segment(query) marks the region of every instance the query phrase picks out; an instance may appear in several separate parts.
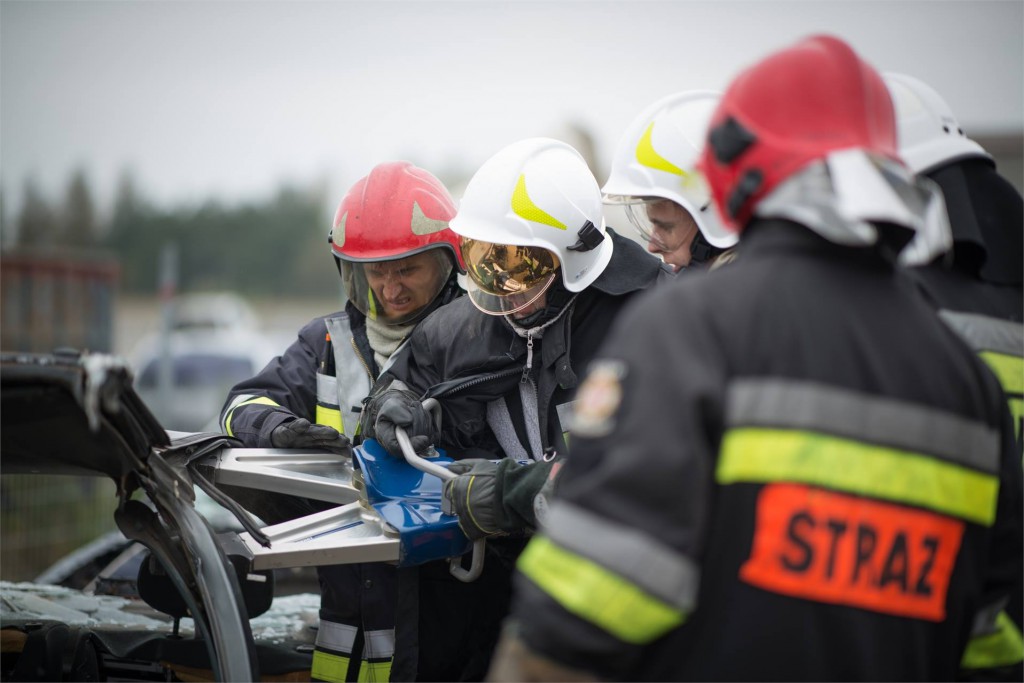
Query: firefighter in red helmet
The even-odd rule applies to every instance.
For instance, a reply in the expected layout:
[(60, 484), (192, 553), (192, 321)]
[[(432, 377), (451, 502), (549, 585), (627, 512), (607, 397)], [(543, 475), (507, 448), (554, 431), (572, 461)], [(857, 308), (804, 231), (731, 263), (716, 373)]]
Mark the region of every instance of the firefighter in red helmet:
[[(434, 175), (407, 162), (390, 162), (377, 165), (348, 191), (338, 207), (329, 236), (330, 248), (342, 278), (348, 299), (343, 311), (316, 318), (300, 330), (296, 341), (255, 376), (234, 386), (221, 413), (221, 428), (251, 448), (322, 448), (345, 454), (359, 437), (358, 420), (361, 403), (389, 359), (423, 318), (461, 293), (455, 278), (463, 271), (457, 236), (447, 228), (456, 208), (448, 191)], [(322, 600), (312, 674), (314, 680), (388, 680), (394, 643), (394, 566), (379, 564), (319, 566)], [(242, 489), (228, 492), (271, 525), (315, 511), (313, 502), (263, 493), (256, 497)]]
[(920, 295), (896, 259), (911, 237), (944, 214), (935, 186), (915, 179), (897, 157), (893, 106), (880, 75), (840, 39), (819, 35), (779, 51), (740, 74), (725, 92), (711, 120), (702, 163), (718, 211), (740, 236), (734, 264), (653, 292), (621, 314), (579, 390), (571, 419), (571, 448), (542, 528), (518, 558), (513, 607), (489, 680), (955, 680), (963, 662), (1002, 653), (1009, 668), (1020, 661), (1021, 633), (999, 615), (1022, 570), (1022, 474), (1010, 417), (997, 379)]

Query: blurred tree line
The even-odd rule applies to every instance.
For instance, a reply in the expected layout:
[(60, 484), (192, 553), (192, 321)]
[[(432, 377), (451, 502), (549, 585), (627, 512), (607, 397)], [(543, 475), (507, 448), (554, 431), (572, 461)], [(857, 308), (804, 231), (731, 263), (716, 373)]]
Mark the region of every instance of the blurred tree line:
[(46, 198), (32, 179), (25, 181), (21, 205), (16, 216), (9, 218), (6, 211), (0, 211), (0, 237), (5, 251), (111, 253), (121, 265), (121, 292), (144, 295), (158, 291), (158, 255), (165, 244), (177, 244), (179, 256), (178, 290), (182, 292), (212, 290), (236, 290), (248, 296), (272, 295), (277, 296), (319, 295), (337, 290), (338, 280), (326, 243), (331, 217), (326, 213), (324, 189), (283, 186), (273, 196), (261, 201), (230, 205), (212, 199), (200, 203), (169, 208), (157, 207), (139, 192), (130, 174), (122, 175), (110, 209), (101, 216), (84, 170), (71, 173), (63, 197), (56, 202)]

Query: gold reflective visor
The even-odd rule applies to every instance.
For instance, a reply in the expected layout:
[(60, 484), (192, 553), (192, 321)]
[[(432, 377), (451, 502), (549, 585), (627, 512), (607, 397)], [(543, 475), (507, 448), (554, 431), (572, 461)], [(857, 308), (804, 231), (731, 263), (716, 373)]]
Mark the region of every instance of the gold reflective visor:
[(484, 292), (497, 296), (505, 296), (523, 293), (550, 279), (560, 266), (559, 260), (555, 254), (541, 247), (537, 247), (496, 244), (463, 237), (460, 241), (460, 248), (468, 274), (475, 284)]

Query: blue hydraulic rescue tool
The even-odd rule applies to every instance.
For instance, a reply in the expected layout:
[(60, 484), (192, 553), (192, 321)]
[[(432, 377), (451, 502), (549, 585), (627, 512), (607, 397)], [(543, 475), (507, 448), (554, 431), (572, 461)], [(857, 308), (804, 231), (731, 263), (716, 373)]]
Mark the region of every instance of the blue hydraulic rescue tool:
[[(264, 539), (245, 532), (239, 536), (252, 555), (254, 570), (383, 561), (407, 567), (449, 557), (453, 576), (469, 583), (482, 573), (485, 541), (470, 542), (460, 530), (456, 516), (446, 509), (442, 493), (443, 480), (456, 476), (445, 467), (453, 461), (442, 451), (431, 449), (426, 458), (416, 455), (403, 429), (395, 429), (405, 460), (393, 457), (377, 442), (370, 438), (354, 449), (351, 463), (345, 457), (328, 453), (296, 454), (294, 450), (274, 449), (226, 449), (209, 457), (207, 464), (214, 470), (214, 483), (235, 485), (335, 503), (338, 507), (261, 529)], [(423, 405), (439, 419), (439, 407), (435, 399), (427, 399)], [(472, 551), (469, 569), (463, 566), (462, 556)]]

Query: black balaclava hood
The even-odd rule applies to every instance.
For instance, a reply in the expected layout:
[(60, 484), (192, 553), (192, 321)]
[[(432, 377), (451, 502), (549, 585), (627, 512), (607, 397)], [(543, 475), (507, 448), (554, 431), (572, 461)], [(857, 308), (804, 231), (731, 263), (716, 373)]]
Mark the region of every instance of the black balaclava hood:
[(1024, 281), (1024, 202), (1019, 192), (1004, 178), (998, 174), (989, 159), (971, 158), (949, 164), (926, 174), (942, 188), (954, 240), (954, 267), (976, 278), (995, 284), (1020, 286)]

